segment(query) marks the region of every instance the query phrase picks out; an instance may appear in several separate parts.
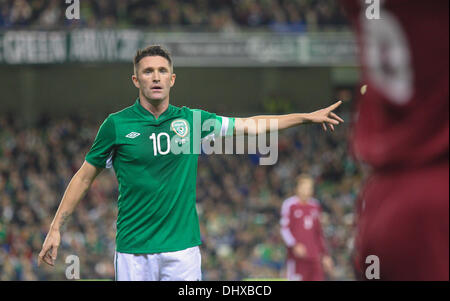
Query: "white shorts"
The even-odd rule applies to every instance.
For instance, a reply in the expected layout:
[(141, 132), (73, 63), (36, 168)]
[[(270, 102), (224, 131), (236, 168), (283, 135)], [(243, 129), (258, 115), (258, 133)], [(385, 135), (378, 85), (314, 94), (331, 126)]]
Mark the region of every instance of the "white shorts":
[(114, 267), (115, 265), (115, 279), (118, 281), (197, 281), (201, 280), (201, 255), (199, 247), (195, 246), (190, 248), (179, 251), (171, 252), (148, 254), (132, 254), (115, 252)]

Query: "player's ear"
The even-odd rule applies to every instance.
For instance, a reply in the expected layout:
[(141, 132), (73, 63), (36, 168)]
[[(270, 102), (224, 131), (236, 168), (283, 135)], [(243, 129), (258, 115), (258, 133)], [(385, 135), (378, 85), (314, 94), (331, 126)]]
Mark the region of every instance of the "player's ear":
[(175, 83), (176, 75), (177, 74), (172, 73), (171, 78), (170, 88), (171, 87), (173, 87)]
[(134, 83), (135, 87), (139, 89), (140, 87), (140, 85), (136, 75), (134, 73), (132, 76), (133, 85)]

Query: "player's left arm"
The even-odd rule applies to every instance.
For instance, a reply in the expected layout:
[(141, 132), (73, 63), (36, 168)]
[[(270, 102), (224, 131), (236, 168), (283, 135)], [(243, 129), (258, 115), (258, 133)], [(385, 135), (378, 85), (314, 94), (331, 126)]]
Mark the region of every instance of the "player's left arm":
[[(262, 134), (272, 130), (282, 130), (302, 124), (315, 123), (321, 123), (324, 130), (327, 131), (327, 126), (334, 132), (334, 125), (338, 125), (345, 121), (332, 111), (336, 109), (342, 104), (341, 100), (328, 107), (309, 113), (295, 113), (283, 115), (262, 115), (245, 118), (235, 118), (234, 135), (250, 134), (251, 135)], [(270, 122), (271, 120), (275, 120), (275, 122)]]

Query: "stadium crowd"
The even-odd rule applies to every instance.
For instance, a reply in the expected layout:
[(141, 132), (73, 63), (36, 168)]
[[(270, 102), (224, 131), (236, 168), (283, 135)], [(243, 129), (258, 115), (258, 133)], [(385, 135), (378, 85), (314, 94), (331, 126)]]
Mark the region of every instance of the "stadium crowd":
[(333, 0), (189, 0), (116, 0), (80, 0), (80, 20), (68, 20), (64, 15), (69, 4), (59, 0), (0, 0), (0, 28), (9, 28), (32, 27), (41, 29), (63, 27), (73, 28), (82, 27), (92, 28), (105, 27), (127, 28), (140, 26), (155, 30), (159, 28), (200, 30), (206, 29), (220, 31), (238, 31), (242, 29), (257, 29), (262, 27), (279, 32), (301, 32), (327, 29), (330, 25), (334, 29), (347, 24), (342, 11), (337, 2)]
[[(322, 221), (329, 251), (336, 265), (335, 273), (330, 280), (353, 280), (351, 260), (354, 203), (361, 180), (361, 171), (348, 154), (346, 142), (348, 128), (345, 124), (333, 133), (323, 132), (320, 127), (310, 125), (284, 131), (279, 137), (279, 154), (277, 164), (269, 166), (258, 166), (258, 155), (201, 155), (199, 159), (197, 200), (202, 236), (202, 267), (204, 280), (241, 280), (247, 278), (285, 278), (284, 262), (286, 250), (280, 235), (279, 219), (282, 201), (293, 194), (295, 178), (300, 172), (310, 172), (316, 180), (316, 197), (320, 200), (323, 210)], [(33, 127), (25, 127), (11, 115), (0, 115), (0, 280), (65, 280), (65, 258), (72, 253), (80, 258), (81, 279), (114, 279), (115, 222), (117, 215), (117, 183), (113, 170), (107, 169), (95, 180), (87, 195), (80, 203), (63, 230), (57, 262), (54, 269), (46, 267), (37, 268), (37, 256), (68, 181), (82, 164), (84, 157), (92, 143), (101, 120), (94, 121), (79, 117), (59, 119), (44, 119)]]

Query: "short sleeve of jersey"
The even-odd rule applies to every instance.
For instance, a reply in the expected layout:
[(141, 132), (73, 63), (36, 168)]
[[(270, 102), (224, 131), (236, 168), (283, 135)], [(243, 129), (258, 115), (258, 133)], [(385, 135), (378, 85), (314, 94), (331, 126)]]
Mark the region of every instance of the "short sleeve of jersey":
[(112, 167), (112, 157), (115, 144), (116, 137), (115, 128), (114, 122), (111, 117), (107, 117), (100, 127), (94, 142), (90, 150), (85, 158), (86, 161), (95, 166), (104, 168), (108, 168)]
[(232, 136), (234, 131), (235, 118), (219, 116), (214, 113), (212, 113), (202, 110), (192, 110), (194, 113), (194, 121), (196, 116), (200, 115), (201, 119), (201, 139), (207, 139), (209, 138), (214, 139), (215, 137), (226, 136)]

